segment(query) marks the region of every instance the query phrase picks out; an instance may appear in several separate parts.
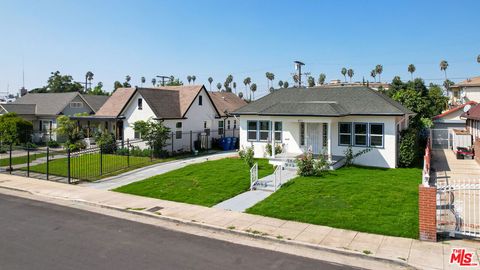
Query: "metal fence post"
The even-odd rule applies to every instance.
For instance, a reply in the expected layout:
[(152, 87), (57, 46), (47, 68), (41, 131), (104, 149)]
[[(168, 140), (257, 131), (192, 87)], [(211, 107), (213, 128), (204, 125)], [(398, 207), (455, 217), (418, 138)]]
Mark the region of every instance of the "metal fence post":
[(9, 155), (9, 173), (12, 174), (12, 169), (13, 171), (12, 164), (12, 157), (13, 143), (10, 144)]
[(67, 180), (68, 184), (71, 184), (71, 156), (70, 149), (68, 146), (67, 151)]
[(103, 173), (103, 154), (102, 147), (99, 148), (100, 152), (100, 175), (104, 174)]
[(129, 139), (127, 139), (127, 167), (130, 167), (130, 146)]
[(46, 152), (47, 150), (46, 163), (46, 179), (49, 180), (49, 148), (47, 145)]
[(27, 146), (27, 177), (31, 176), (30, 175), (30, 149), (28, 145)]
[(190, 132), (190, 151), (193, 152), (194, 151), (193, 148), (193, 133), (191, 129)]

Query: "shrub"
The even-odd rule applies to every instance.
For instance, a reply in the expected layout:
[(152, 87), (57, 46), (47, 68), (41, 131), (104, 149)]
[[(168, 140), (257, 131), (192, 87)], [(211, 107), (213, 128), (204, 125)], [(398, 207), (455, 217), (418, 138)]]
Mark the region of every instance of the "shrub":
[[(269, 142), (266, 146), (266, 151), (267, 155), (272, 156), (272, 146)], [(275, 154), (279, 154), (282, 153), (282, 146), (279, 144), (275, 144)]]
[(25, 145), (26, 148), (33, 150), (33, 149), (37, 149), (38, 147), (35, 143), (29, 142), (28, 141)]
[(329, 168), (329, 163), (324, 154), (321, 155), (316, 159), (315, 160), (311, 152), (307, 152), (309, 153), (304, 154), (299, 158), (296, 161), (298, 168), (298, 174), (302, 176), (322, 176)]
[(352, 147), (350, 144), (347, 149), (344, 151), (345, 161), (345, 167), (348, 167), (353, 165), (356, 158), (372, 150), (370, 149), (372, 148), (367, 148), (357, 152), (354, 155)]
[(253, 147), (249, 147), (245, 148), (241, 148), (243, 149), (239, 151), (239, 155), (241, 159), (242, 158), (249, 167), (250, 169), (254, 164), (254, 152)]
[(102, 151), (102, 152), (106, 154), (110, 154), (114, 153), (117, 149), (117, 145), (116, 143), (114, 134), (106, 132), (101, 132), (103, 133), (97, 133), (95, 137), (96, 144), (98, 145)]
[(60, 145), (57, 141), (53, 140), (52, 141), (48, 141), (47, 144), (48, 147), (53, 148), (58, 148)]
[(27, 142), (30, 140), (33, 127), (32, 123), (31, 123), (16, 115), (16, 113), (7, 113), (0, 116), (0, 141), (7, 144), (13, 143), (14, 144), (22, 144)]
[(419, 138), (417, 130), (413, 128), (409, 128), (401, 132), (401, 136), (399, 152), (399, 167), (411, 167), (417, 165), (420, 159), (418, 159), (421, 147), (419, 145)]
[(75, 151), (79, 151), (85, 149), (86, 149), (86, 144), (85, 142), (80, 140), (73, 144), (66, 145), (68, 148), (69, 146), (70, 151), (75, 152)]

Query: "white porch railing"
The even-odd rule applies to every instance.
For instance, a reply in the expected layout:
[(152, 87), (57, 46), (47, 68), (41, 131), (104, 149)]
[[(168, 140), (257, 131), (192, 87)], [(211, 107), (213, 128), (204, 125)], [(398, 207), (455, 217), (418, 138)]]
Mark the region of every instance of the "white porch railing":
[(282, 179), (281, 174), (282, 170), (282, 166), (276, 166), (276, 168), (274, 172), (274, 191), (276, 191), (278, 187), (282, 185)]
[(250, 182), (251, 180), (250, 190), (254, 190), (253, 189), (255, 185), (258, 181), (258, 163), (255, 163), (250, 170)]

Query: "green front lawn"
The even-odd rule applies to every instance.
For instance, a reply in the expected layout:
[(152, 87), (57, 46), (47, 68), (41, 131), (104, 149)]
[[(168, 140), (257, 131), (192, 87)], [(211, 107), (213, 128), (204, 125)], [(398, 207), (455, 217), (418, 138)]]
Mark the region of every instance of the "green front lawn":
[[(76, 157), (72, 157), (70, 163), (71, 172), (70, 170), (71, 177), (91, 181), (114, 175), (141, 167), (160, 162), (163, 162), (173, 160), (173, 158), (165, 159), (154, 159), (152, 162), (149, 157), (139, 157), (131, 156), (129, 157), (120, 155), (104, 154), (102, 155), (102, 159), (100, 162), (100, 154), (97, 153), (93, 154), (86, 154)], [(67, 177), (68, 162), (67, 158), (58, 158), (50, 161), (48, 165), (49, 174), (60, 176)], [(47, 163), (42, 163), (42, 164), (31, 166), (30, 171), (46, 174), (47, 168)], [(21, 169), (26, 171), (26, 167)]]
[(418, 186), (421, 181), (421, 169), (384, 169), (361, 167), (344, 168), (331, 172), (323, 177), (299, 177), (289, 182), (268, 198), (247, 210), (248, 213), (256, 214), (289, 220), (293, 220), (339, 228), (379, 234), (413, 238), (418, 238)]
[[(206, 206), (212, 206), (248, 190), (250, 186), (250, 180), (249, 167), (242, 159), (236, 158), (226, 158), (221, 160), (209, 161), (197, 164), (193, 164), (164, 174), (159, 175), (115, 189), (115, 191), (143, 196), (188, 203)], [(258, 173), (260, 178), (273, 173), (273, 166), (269, 164), (267, 159), (257, 159), (259, 168)]]
[[(27, 155), (22, 156), (12, 157), (12, 165), (22, 164), (26, 164), (28, 159)], [(46, 153), (42, 153), (32, 152), (30, 154), (30, 162), (34, 161), (36, 159), (47, 156), (46, 155)], [(4, 155), (8, 156), (5, 158), (0, 159), (0, 166), (9, 166), (10, 162), (9, 160), (8, 153)]]

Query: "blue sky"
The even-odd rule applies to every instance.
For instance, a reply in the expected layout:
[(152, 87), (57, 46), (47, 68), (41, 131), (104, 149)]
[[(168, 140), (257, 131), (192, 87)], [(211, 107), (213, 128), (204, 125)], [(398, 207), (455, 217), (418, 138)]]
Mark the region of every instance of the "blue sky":
[(140, 84), (140, 77), (145, 76), (148, 82), (156, 75), (176, 75), (186, 82), (186, 75), (197, 75), (197, 83), (208, 85), (207, 78), (212, 75), (215, 84), (224, 81), (227, 74), (232, 74), (239, 87), (248, 75), (257, 83), (259, 96), (267, 90), (265, 72), (273, 72), (277, 79), (292, 81), (293, 60), (303, 60), (306, 64), (305, 71), (310, 71), (316, 78), (321, 71), (327, 75), (327, 80), (341, 78), (340, 69), (344, 67), (355, 69), (355, 80), (369, 79), (370, 70), (377, 64), (384, 64), (383, 80), (391, 80), (396, 74), (408, 80), (407, 65), (413, 63), (417, 68), (417, 75), (426, 79), (440, 79), (443, 75), (439, 69), (439, 63), (443, 58), (449, 62), (448, 75), (457, 79), (480, 75), (480, 64), (475, 62), (480, 50), (479, 19), (480, 1), (307, 1), (256, 1), (250, 0), (226, 1), (169, 1), (55, 0), (8, 1), (0, 0), (0, 91), (5, 91), (8, 85), (12, 93), (22, 86), (22, 62), (25, 67), (25, 84), (28, 89), (43, 86), (52, 71), (58, 70), (82, 81), (86, 71), (91, 70), (95, 75), (94, 83), (102, 81), (109, 91), (115, 80), (123, 81), (126, 75), (131, 75), (133, 84)]

